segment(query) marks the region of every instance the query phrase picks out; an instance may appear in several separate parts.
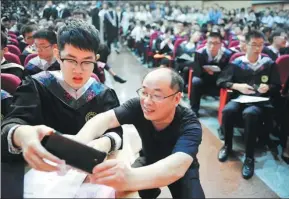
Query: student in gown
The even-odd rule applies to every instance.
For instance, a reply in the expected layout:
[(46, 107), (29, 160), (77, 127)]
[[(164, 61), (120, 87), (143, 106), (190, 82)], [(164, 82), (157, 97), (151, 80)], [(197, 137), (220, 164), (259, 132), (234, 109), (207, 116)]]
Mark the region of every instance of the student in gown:
[(261, 55), (262, 50), (265, 42), (263, 33), (256, 31), (251, 31), (246, 36), (246, 55), (237, 58), (222, 71), (216, 84), (222, 88), (233, 89), (232, 99), (236, 98), (240, 95), (244, 95), (266, 97), (270, 97), (269, 101), (261, 103), (240, 103), (232, 101), (228, 102), (224, 108), (222, 114), (222, 129), (225, 136), (225, 141), (224, 146), (220, 149), (218, 157), (219, 161), (224, 162), (232, 152), (233, 127), (238, 121), (242, 121), (244, 125), (245, 141), (245, 159), (242, 170), (242, 174), (243, 178), (248, 179), (252, 177), (254, 173), (254, 150), (256, 143), (257, 132), (262, 129), (260, 136), (264, 138), (270, 134), (262, 128), (264, 122), (266, 126), (270, 120), (273, 102), (280, 97), (280, 91), (281, 87), (279, 74), (275, 63), (271, 58)]
[[(42, 171), (56, 171), (58, 168), (44, 162), (43, 157), (53, 162), (59, 163), (62, 161), (46, 151), (40, 143), (41, 139), (45, 136), (56, 131), (65, 134), (75, 135), (89, 119), (98, 114), (119, 106), (119, 101), (114, 90), (111, 89), (91, 78), (92, 71), (99, 55), (97, 55), (100, 42), (98, 32), (93, 25), (90, 25), (80, 20), (75, 19), (66, 21), (66, 25), (61, 27), (58, 31), (58, 49), (54, 49), (54, 54), (61, 67), (61, 71), (44, 71), (35, 75), (26, 77), (22, 84), (17, 90), (15, 94), (11, 112), (2, 123), (2, 134), (1, 138), (2, 146), (2, 154), (14, 154), (14, 156), (23, 156), (27, 163), (33, 168)], [(96, 131), (100, 133), (94, 137), (95, 141), (95, 148), (107, 152), (118, 150), (122, 144), (122, 128), (118, 127), (105, 132)]]
[(57, 48), (57, 43), (56, 32), (44, 29), (38, 31), (33, 35), (35, 47), (39, 55), (31, 59), (25, 67), (24, 74), (27, 75), (33, 75), (43, 71), (51, 71), (60, 70), (60, 65), (58, 61), (56, 59), (53, 52), (54, 49)]
[(195, 56), (194, 70), (193, 75), (193, 79), (188, 81), (192, 81), (192, 85), (191, 92), (193, 93), (190, 97), (190, 101), (192, 109), (197, 115), (200, 107), (200, 100), (203, 94), (207, 93), (215, 95), (219, 95), (219, 89), (216, 85), (216, 81), (220, 73), (221, 72), (214, 72), (211, 70), (202, 68), (206, 65), (217, 65), (222, 71), (226, 67), (232, 54), (232, 52), (226, 48), (222, 47), (222, 36), (217, 32), (211, 32), (208, 36), (206, 46), (196, 51)]
[(24, 67), (18, 64), (14, 63), (12, 63), (6, 60), (3, 54), (8, 52), (7, 43), (7, 35), (3, 32), (1, 30), (1, 49), (0, 53), (1, 67), (1, 73), (5, 73), (12, 74), (18, 76), (21, 80), (23, 76), (23, 73)]
[[(117, 190), (126, 191), (139, 191), (140, 198), (156, 198), (160, 193), (159, 187), (168, 186), (173, 197), (183, 199), (188, 198), (205, 198), (204, 193), (199, 178), (199, 165), (197, 156), (198, 150), (202, 137), (202, 130), (199, 122), (192, 110), (179, 105), (181, 99), (184, 83), (181, 77), (174, 70), (167, 68), (158, 68), (145, 76), (141, 88), (137, 90), (139, 97), (129, 100), (119, 107), (96, 116), (87, 123), (75, 137), (82, 142), (86, 142), (90, 140), (98, 134), (112, 128), (118, 127), (125, 124), (133, 124), (136, 128), (141, 138), (143, 155), (136, 160), (131, 167), (117, 160), (108, 160), (100, 164), (94, 168), (93, 173), (90, 177), (91, 183), (102, 184), (113, 187)], [(98, 128), (98, 132), (94, 131)]]
[(276, 61), (279, 56), (280, 56), (282, 52), (281, 49), (286, 48), (287, 34), (285, 30), (279, 30), (272, 33), (269, 38), (269, 41), (271, 45), (264, 47), (262, 52), (266, 54), (274, 61)]

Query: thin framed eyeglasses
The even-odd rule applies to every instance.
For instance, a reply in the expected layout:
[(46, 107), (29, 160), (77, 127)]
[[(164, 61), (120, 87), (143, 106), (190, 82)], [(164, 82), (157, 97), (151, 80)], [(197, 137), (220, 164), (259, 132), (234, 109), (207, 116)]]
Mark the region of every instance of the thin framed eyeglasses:
[(81, 68), (84, 72), (85, 71), (93, 67), (95, 67), (93, 66), (97, 63), (96, 62), (90, 61), (83, 61), (79, 63), (79, 62), (73, 59), (67, 58), (60, 58), (60, 59), (64, 65), (68, 67), (75, 68), (76, 68), (79, 64)]
[(172, 94), (167, 96), (163, 96), (154, 94), (148, 94), (145, 90), (144, 88), (140, 88), (136, 91), (140, 98), (145, 98), (149, 96), (150, 96), (151, 100), (155, 102), (160, 102), (165, 99), (175, 95), (180, 92), (178, 91)]
[(39, 51), (43, 51), (48, 48), (52, 46), (53, 45), (43, 46), (38, 46), (34, 45), (35, 49)]

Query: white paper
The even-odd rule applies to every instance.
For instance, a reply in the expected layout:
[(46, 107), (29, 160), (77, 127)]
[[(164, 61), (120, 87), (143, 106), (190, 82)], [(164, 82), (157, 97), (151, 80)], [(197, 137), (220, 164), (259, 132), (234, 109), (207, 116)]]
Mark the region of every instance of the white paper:
[(262, 102), (267, 101), (270, 99), (266, 97), (265, 97), (247, 96), (249, 95), (241, 95), (237, 98), (232, 100), (232, 101), (242, 103), (251, 103)]
[(102, 198), (115, 198), (115, 192), (113, 188), (102, 185), (83, 183), (87, 175), (84, 173), (71, 169), (63, 176), (58, 175), (56, 172), (43, 172), (32, 169), (24, 175), (24, 198), (97, 198), (95, 197)]
[(204, 65), (203, 67), (204, 69), (208, 69), (214, 72), (219, 72), (222, 70), (216, 65)]
[(189, 61), (194, 61), (194, 58), (190, 56), (187, 54), (183, 54), (177, 59), (181, 59)]

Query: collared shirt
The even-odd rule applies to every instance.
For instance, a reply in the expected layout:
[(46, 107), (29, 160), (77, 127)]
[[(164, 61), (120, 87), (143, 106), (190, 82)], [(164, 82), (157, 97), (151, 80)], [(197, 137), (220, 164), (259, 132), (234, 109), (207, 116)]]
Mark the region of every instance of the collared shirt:
[(277, 55), (278, 55), (279, 58), (280, 54), (279, 50), (274, 47), (274, 46), (271, 45), (267, 47), (269, 49)]
[(248, 65), (251, 69), (255, 71), (263, 65), (261, 61), (262, 59), (261, 55), (258, 56), (258, 60), (254, 63), (251, 63), (248, 59), (247, 55), (243, 56), (240, 58), (242, 61), (243, 62), (247, 64), (248, 64)]
[(30, 60), (30, 63), (36, 66), (42, 70), (45, 71), (53, 64), (56, 60), (54, 57), (49, 64), (46, 60), (42, 59), (38, 56)]

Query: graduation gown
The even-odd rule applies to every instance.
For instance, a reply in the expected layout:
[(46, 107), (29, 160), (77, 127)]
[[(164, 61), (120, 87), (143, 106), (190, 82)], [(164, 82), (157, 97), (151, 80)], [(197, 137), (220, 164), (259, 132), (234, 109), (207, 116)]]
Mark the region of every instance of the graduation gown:
[[(262, 55), (260, 60), (258, 61), (258, 65), (257, 70), (253, 70), (249, 67), (247, 63), (242, 60), (244, 56), (242, 56), (236, 59), (223, 70), (220, 75), (217, 81), (217, 85), (223, 88), (231, 88), (234, 83), (245, 83), (251, 86), (257, 85), (258, 87), (261, 83), (269, 85), (269, 92), (262, 94), (256, 92), (253, 96), (269, 97), (272, 99), (280, 96), (280, 92), (281, 86), (280, 77), (275, 62), (270, 58)], [(233, 93), (231, 96), (232, 99), (238, 97), (241, 93), (233, 89)]]
[[(40, 58), (36, 57), (32, 59), (31, 59), (28, 63), (25, 68), (24, 73), (25, 76), (30, 75), (34, 75), (43, 71), (44, 71), (43, 69), (38, 66), (41, 64), (39, 59)], [(55, 71), (60, 70), (60, 65), (56, 60), (54, 63), (50, 65), (47, 69), (47, 71)]]
[(229, 62), (230, 56), (231, 58), (232, 53), (231, 51), (225, 48), (221, 49), (223, 50), (223, 54), (222, 55), (218, 60), (210, 58), (207, 52), (206, 47), (196, 50), (195, 57), (194, 71), (193, 74), (194, 76), (199, 77), (206, 80), (207, 83), (215, 86), (216, 84), (216, 80), (217, 80), (220, 73), (221, 72), (215, 72), (214, 75), (211, 75), (207, 74), (203, 68), (204, 65), (216, 65), (222, 70), (226, 67)]
[[(119, 27), (118, 21), (118, 17), (115, 11), (113, 10), (109, 10), (111, 11), (107, 11), (104, 16), (104, 32), (106, 39), (108, 42), (109, 43), (113, 41), (115, 39), (117, 39), (118, 35), (118, 25)], [(110, 47), (109, 45), (108, 47)]]
[(9, 62), (7, 60), (5, 61), (1, 64), (1, 73), (5, 73), (12, 74), (19, 77), (21, 79), (22, 79), (24, 71), (24, 67), (18, 64)]
[[(1, 175), (2, 177), (2, 185), (5, 185), (5, 192), (8, 197), (20, 198), (23, 196), (24, 162), (20, 160), (17, 164), (13, 159), (13, 164), (11, 156), (22, 157), (22, 154), (17, 155), (13, 155), (8, 152), (8, 144), (7, 137), (9, 129), (16, 124), (38, 125), (43, 124), (53, 128), (61, 133), (75, 135), (83, 126), (87, 121), (97, 114), (101, 113), (119, 106), (119, 101), (115, 91), (96, 81), (92, 78), (81, 88), (77, 92), (70, 88), (64, 81), (60, 71), (45, 71), (35, 75), (26, 77), (22, 84), (17, 90), (14, 96), (14, 102), (11, 108), (11, 113), (2, 121), (2, 134), (1, 138), (2, 146), (2, 161), (5, 166), (5, 175)], [(122, 127), (107, 130), (107, 132), (116, 132), (122, 139)], [(2, 167), (2, 174), (3, 174), (3, 165)], [(2, 197), (3, 195), (3, 187), (2, 189)]]
[(270, 49), (271, 48), (265, 47), (264, 47), (262, 51), (262, 53), (267, 54), (273, 61), (277, 61), (276, 60), (279, 56), (279, 54), (277, 54)]
[[(26, 77), (22, 84), (17, 90), (14, 96), (14, 102), (11, 106), (12, 110), (3, 121), (2, 126), (2, 137), (4, 140), (2, 138), (2, 153), (8, 153), (8, 144), (5, 138), (8, 134), (9, 129), (16, 124), (27, 125), (46, 125), (64, 134), (76, 135), (88, 120), (97, 114), (104, 112), (119, 106), (119, 101), (114, 90), (111, 89), (91, 78), (88, 81), (83, 87), (76, 91), (67, 85), (62, 78), (61, 71), (45, 71), (35, 75)], [(121, 138), (122, 136), (122, 128), (120, 127), (113, 129), (107, 131), (109, 132), (117, 132)]]

